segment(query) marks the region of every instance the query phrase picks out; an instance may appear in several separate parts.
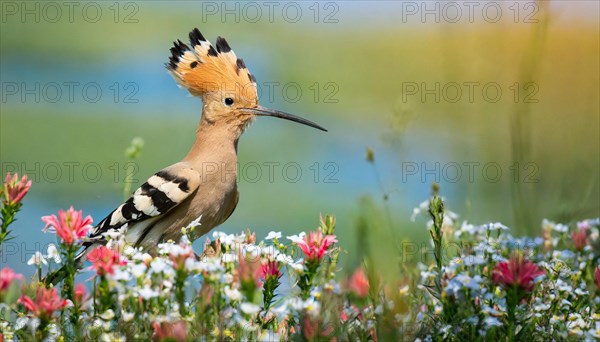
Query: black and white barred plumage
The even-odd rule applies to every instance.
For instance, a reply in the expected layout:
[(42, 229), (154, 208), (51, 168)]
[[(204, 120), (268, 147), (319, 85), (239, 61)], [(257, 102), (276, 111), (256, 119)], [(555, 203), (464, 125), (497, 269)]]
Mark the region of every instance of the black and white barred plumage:
[[(89, 236), (90, 243), (103, 239), (103, 235), (111, 230), (119, 230), (123, 225), (143, 221), (157, 216), (167, 212), (187, 198), (191, 192), (187, 179), (172, 174), (164, 170), (157, 173), (151, 177), (135, 191), (131, 197), (117, 208), (98, 224), (93, 232)], [(137, 245), (141, 241), (135, 241)]]

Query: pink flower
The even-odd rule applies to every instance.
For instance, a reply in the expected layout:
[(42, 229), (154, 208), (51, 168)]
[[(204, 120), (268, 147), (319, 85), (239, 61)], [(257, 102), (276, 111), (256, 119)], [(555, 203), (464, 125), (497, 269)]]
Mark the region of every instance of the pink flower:
[(244, 255), (240, 252), (238, 255), (239, 264), (237, 270), (237, 276), (239, 277), (239, 281), (246, 284), (254, 284), (255, 288), (260, 286), (260, 277), (262, 272), (259, 260), (246, 260), (251, 259)]
[(52, 228), (65, 244), (72, 245), (77, 241), (79, 241), (86, 236), (88, 232), (92, 227), (92, 219), (90, 215), (82, 219), (82, 211), (75, 211), (72, 205), (67, 211), (59, 210), (59, 216), (57, 219), (56, 215), (45, 216), (41, 218), (46, 225), (43, 230), (45, 232)]
[(4, 188), (5, 204), (9, 205), (12, 204), (18, 204), (23, 198), (27, 193), (32, 183), (30, 179), (29, 182), (26, 175), (23, 176), (20, 181), (17, 172), (12, 177), (10, 172), (8, 172), (5, 179)]
[(348, 283), (348, 288), (359, 297), (363, 298), (367, 296), (369, 291), (369, 281), (362, 268), (358, 267), (350, 279)]
[(84, 284), (80, 283), (79, 283), (75, 285), (74, 292), (75, 296), (75, 300), (79, 305), (88, 299), (88, 296), (86, 288)]
[(22, 295), (18, 302), (21, 303), (25, 306), (27, 310), (32, 312), (37, 317), (41, 319), (50, 319), (54, 311), (61, 310), (66, 307), (67, 301), (63, 299), (59, 296), (56, 288), (47, 289), (41, 286), (37, 291), (35, 302), (29, 296)]
[(101, 246), (94, 249), (87, 255), (87, 259), (92, 262), (92, 268), (95, 269), (98, 275), (103, 276), (107, 274), (114, 274), (114, 269), (115, 265), (126, 265), (126, 260), (121, 260), (119, 254), (115, 251), (105, 246)]
[(277, 261), (273, 260), (272, 261), (268, 261), (261, 266), (261, 277), (264, 279), (271, 277), (276, 277), (278, 278), (282, 276), (282, 274), (279, 269), (279, 265)]
[(0, 296), (7, 290), (14, 280), (21, 279), (24, 277), (20, 274), (15, 273), (13, 270), (8, 267), (6, 267), (1, 270), (0, 271)]
[(187, 325), (185, 321), (181, 320), (174, 323), (164, 322), (160, 323), (155, 321), (152, 324), (154, 331), (153, 339), (157, 341), (188, 341)]
[(600, 290), (600, 266), (595, 268), (594, 277), (597, 286)]
[(571, 232), (571, 236), (575, 250), (580, 251), (581, 251), (586, 247), (588, 243), (587, 238), (587, 228), (583, 227), (579, 229), (575, 231), (575, 230)]
[(300, 240), (296, 242), (305, 255), (309, 260), (315, 260), (320, 261), (329, 248), (333, 243), (337, 242), (335, 235), (329, 235), (323, 236), (322, 232), (319, 230), (316, 232), (310, 232), (309, 235), (304, 237), (304, 241)]
[(528, 260), (525, 260), (521, 254), (515, 253), (508, 262), (500, 262), (494, 267), (492, 275), (492, 280), (494, 284), (520, 288), (529, 293), (534, 287), (533, 279), (546, 273), (536, 265)]

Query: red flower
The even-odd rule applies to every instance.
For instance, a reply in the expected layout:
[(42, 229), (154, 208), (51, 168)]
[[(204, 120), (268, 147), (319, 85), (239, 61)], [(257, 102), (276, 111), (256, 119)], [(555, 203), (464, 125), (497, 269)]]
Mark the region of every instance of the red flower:
[(75, 211), (73, 207), (70, 207), (67, 211), (59, 210), (59, 216), (57, 219), (56, 215), (46, 216), (42, 217), (42, 220), (46, 225), (43, 230), (47, 231), (51, 228), (53, 228), (64, 243), (68, 245), (73, 245), (75, 241), (79, 241), (86, 236), (88, 232), (92, 227), (92, 219), (90, 215), (82, 219), (82, 211)]
[(515, 253), (508, 262), (499, 262), (494, 268), (492, 275), (493, 284), (519, 288), (529, 292), (534, 288), (533, 280), (538, 276), (543, 275), (546, 273), (536, 265), (528, 260), (525, 260), (521, 254)]
[(348, 288), (359, 297), (363, 298), (367, 296), (369, 291), (369, 281), (362, 268), (358, 267), (350, 279), (348, 284)]
[(159, 341), (188, 341), (187, 325), (185, 321), (181, 320), (173, 323), (165, 322), (160, 323), (158, 322), (153, 322), (152, 327), (153, 325), (154, 332), (153, 339)]
[(41, 286), (37, 291), (35, 302), (29, 296), (22, 295), (18, 302), (21, 303), (25, 306), (27, 310), (32, 312), (37, 317), (41, 319), (49, 319), (55, 311), (64, 309), (68, 302), (59, 296), (56, 288), (47, 289)]
[(20, 203), (20, 202), (27, 193), (32, 183), (30, 179), (29, 182), (25, 174), (19, 181), (17, 172), (11, 178), (11, 174), (12, 173), (8, 172), (5, 179), (4, 188), (4, 193), (5, 201), (4, 201), (6, 205), (16, 204)]
[(571, 232), (571, 236), (575, 250), (580, 251), (581, 251), (586, 247), (588, 243), (587, 238), (587, 231), (585, 227), (583, 228), (576, 230), (578, 231), (573, 231)]
[(279, 278), (282, 274), (279, 269), (279, 265), (277, 261), (273, 260), (272, 261), (268, 261), (261, 266), (261, 277), (264, 279), (271, 277), (275, 277)]
[(306, 235), (303, 240), (297, 241), (297, 243), (300, 248), (309, 260), (315, 260), (320, 261), (329, 248), (333, 243), (337, 242), (335, 235), (328, 235), (324, 236), (320, 230), (316, 232), (310, 232), (308, 238)]
[(600, 290), (600, 266), (595, 268), (594, 277), (597, 286)]
[(114, 274), (114, 265), (126, 265), (126, 260), (121, 260), (119, 254), (115, 251), (105, 246), (101, 246), (94, 249), (87, 255), (87, 259), (92, 262), (92, 266), (96, 271), (98, 275), (103, 276), (107, 274)]
[(0, 296), (1, 296), (3, 292), (7, 290), (14, 280), (23, 278), (24, 277), (20, 274), (15, 273), (13, 270), (8, 267), (6, 267), (1, 270), (0, 271)]

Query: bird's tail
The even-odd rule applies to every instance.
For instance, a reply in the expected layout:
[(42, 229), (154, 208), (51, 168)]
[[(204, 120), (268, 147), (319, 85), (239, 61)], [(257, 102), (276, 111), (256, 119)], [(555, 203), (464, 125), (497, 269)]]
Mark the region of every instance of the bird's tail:
[[(63, 265), (62, 267), (57, 270), (50, 273), (43, 279), (43, 283), (47, 286), (55, 286), (59, 283), (65, 279), (68, 274), (67, 266)], [(75, 263), (76, 271), (82, 270), (86, 254), (89, 250), (89, 246), (86, 246), (75, 258)]]

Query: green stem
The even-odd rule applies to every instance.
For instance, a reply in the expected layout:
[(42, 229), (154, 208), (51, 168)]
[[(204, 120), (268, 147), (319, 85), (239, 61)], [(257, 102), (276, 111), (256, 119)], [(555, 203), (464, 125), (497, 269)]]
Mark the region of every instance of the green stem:
[(1, 212), (0, 235), (0, 252), (2, 251), (2, 247), (3, 243), (10, 232), (8, 228), (11, 223), (15, 221), (15, 217), (21, 206), (21, 203), (14, 204), (8, 203), (4, 203)]
[(77, 335), (79, 325), (80, 317), (80, 303), (76, 300), (74, 287), (76, 270), (75, 261), (76, 247), (72, 245), (65, 245), (63, 250), (66, 250), (66, 267), (67, 275), (64, 282), (63, 289), (63, 296), (70, 300), (73, 304), (73, 309), (71, 310), (71, 314), (69, 318), (73, 329), (74, 334)]
[(186, 314), (185, 291), (185, 280), (187, 276), (184, 266), (183, 268), (177, 270), (175, 279), (176, 285), (176, 299), (179, 305), (179, 313), (183, 318)]
[(514, 287), (507, 289), (507, 302), (508, 324), (508, 331), (507, 335), (508, 341), (515, 341), (515, 334), (516, 312), (516, 307), (518, 303), (518, 292), (517, 294), (518, 289)]

